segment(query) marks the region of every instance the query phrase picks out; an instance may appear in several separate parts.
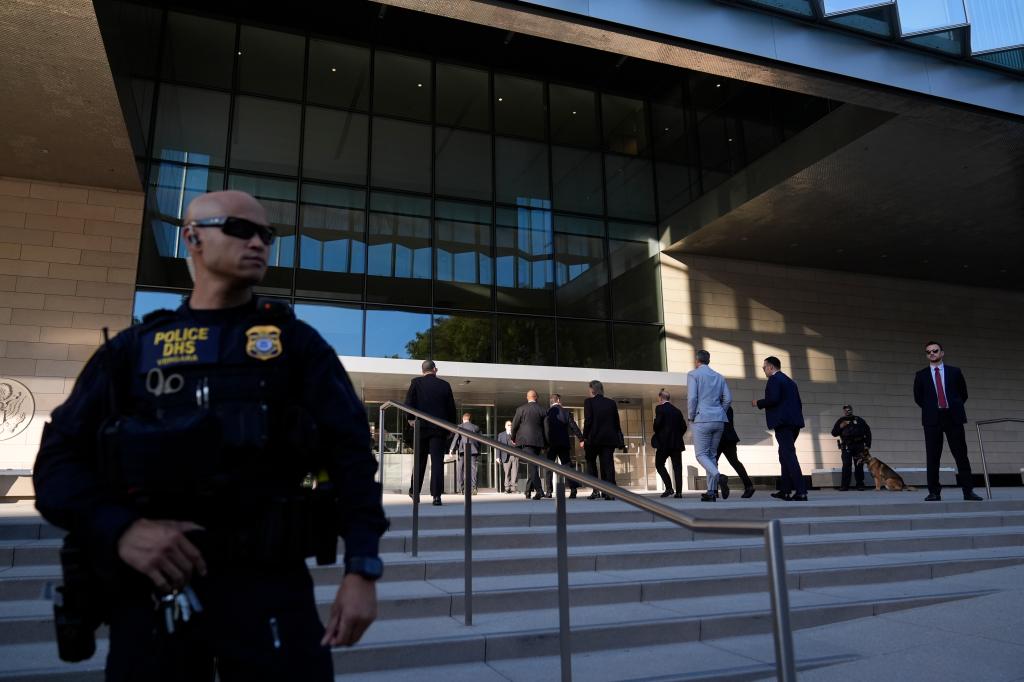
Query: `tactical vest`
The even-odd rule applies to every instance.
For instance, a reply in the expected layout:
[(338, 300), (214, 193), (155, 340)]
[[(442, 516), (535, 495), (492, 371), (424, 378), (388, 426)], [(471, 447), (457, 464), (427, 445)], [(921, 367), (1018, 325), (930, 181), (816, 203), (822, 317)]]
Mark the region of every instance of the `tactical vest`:
[(865, 439), (867, 434), (863, 420), (853, 415), (846, 427), (844, 427), (840, 433), (840, 437), (844, 445), (856, 444)]

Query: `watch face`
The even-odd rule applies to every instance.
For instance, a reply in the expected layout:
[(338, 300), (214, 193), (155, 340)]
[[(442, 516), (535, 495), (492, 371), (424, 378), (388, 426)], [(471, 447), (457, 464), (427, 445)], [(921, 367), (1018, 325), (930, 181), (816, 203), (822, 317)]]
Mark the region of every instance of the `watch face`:
[(383, 563), (380, 558), (372, 557), (355, 557), (349, 561), (347, 572), (358, 574), (368, 579), (375, 580), (381, 577), (383, 572)]

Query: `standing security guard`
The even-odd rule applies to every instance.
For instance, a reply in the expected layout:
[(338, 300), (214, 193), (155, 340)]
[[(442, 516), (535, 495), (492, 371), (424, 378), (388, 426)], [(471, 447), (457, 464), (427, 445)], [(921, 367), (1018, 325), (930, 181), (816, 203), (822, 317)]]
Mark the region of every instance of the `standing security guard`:
[(857, 490), (864, 490), (864, 464), (856, 458), (864, 448), (870, 448), (872, 439), (871, 430), (864, 418), (853, 415), (852, 405), (843, 405), (843, 415), (835, 424), (831, 432), (832, 437), (838, 437), (842, 460), (842, 474), (840, 490), (845, 491), (849, 490), (852, 465), (856, 462), (855, 477)]
[[(103, 619), (111, 625), (107, 680), (214, 680), (215, 669), (223, 680), (334, 680), (330, 646), (355, 644), (376, 617), (375, 580), (381, 576), (378, 542), (386, 527), (364, 409), (335, 353), (311, 327), (295, 319), (289, 305), (253, 299), (252, 287), (263, 279), (274, 234), (261, 205), (246, 193), (231, 191), (207, 194), (191, 202), (182, 229), (196, 283), (191, 298), (176, 311), (158, 311), (106, 343), (88, 362), (67, 401), (54, 411), (44, 433), (34, 472), (38, 508), (46, 519), (70, 532), (83, 562), (104, 586)], [(321, 564), (334, 561), (338, 534), (344, 538), (346, 574), (338, 590), (325, 630), (319, 619), (305, 557), (315, 554)]]

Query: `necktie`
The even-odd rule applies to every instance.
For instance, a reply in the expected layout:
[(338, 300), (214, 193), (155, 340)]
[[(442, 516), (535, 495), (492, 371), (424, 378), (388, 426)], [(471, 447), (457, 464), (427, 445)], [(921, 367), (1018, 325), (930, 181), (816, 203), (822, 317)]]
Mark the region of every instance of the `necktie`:
[(942, 377), (939, 368), (935, 366), (934, 370), (935, 374), (935, 380), (938, 402), (939, 409), (948, 409), (948, 405), (943, 386)]

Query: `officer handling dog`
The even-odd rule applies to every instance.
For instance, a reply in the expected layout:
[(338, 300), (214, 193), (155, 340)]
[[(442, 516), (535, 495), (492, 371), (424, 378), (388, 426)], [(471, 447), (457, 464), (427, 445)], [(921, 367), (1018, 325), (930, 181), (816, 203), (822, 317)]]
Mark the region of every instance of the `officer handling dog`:
[[(201, 195), (190, 204), (181, 228), (196, 286), (178, 311), (157, 311), (105, 343), (86, 364), (70, 396), (46, 425), (34, 471), (38, 509), (47, 520), (67, 530), (63, 602), (54, 600), (61, 657), (75, 661), (92, 655), (92, 630), (100, 620), (110, 623), (106, 680), (222, 680), (334, 680), (330, 646), (355, 644), (377, 616), (375, 581), (383, 573), (377, 545), (388, 524), (381, 505), (365, 411), (334, 351), (311, 327), (297, 320), (287, 304), (256, 299), (251, 288), (263, 279), (275, 234), (261, 205), (247, 193), (228, 191)], [(320, 622), (305, 558), (315, 555), (319, 564), (335, 561), (338, 536), (344, 539), (345, 572), (324, 627)], [(82, 598), (68, 569), (72, 564), (97, 578)], [(60, 634), (82, 635), (80, 614), (64, 613), (89, 601), (87, 642)]]
[(834, 425), (830, 435), (838, 437), (842, 463), (841, 485), (839, 490), (844, 491), (849, 490), (851, 479), (851, 469), (855, 466), (856, 490), (865, 490), (864, 479), (864, 465), (860, 457), (863, 450), (871, 447), (872, 437), (870, 428), (865, 420), (861, 417), (854, 415), (851, 405), (843, 405), (843, 414)]

